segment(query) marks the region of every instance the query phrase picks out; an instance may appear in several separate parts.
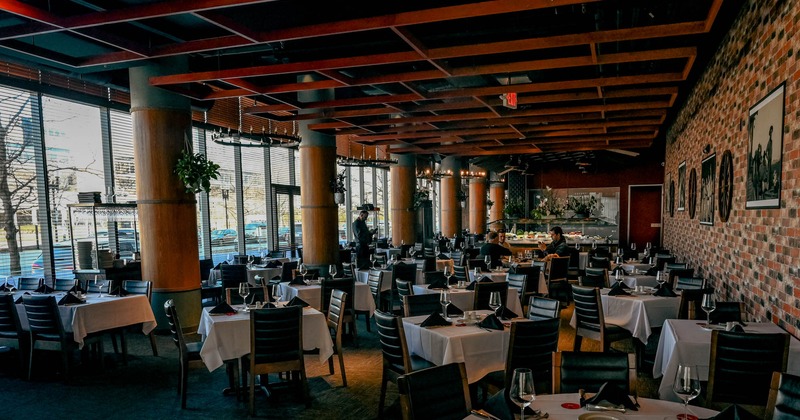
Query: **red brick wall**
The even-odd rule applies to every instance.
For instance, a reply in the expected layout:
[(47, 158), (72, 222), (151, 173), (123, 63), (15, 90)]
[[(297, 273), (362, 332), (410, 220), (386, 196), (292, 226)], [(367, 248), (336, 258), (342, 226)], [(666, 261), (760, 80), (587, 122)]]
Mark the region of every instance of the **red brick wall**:
[[(697, 217), (689, 220), (688, 211), (676, 212), (674, 217), (664, 216), (664, 244), (679, 256), (679, 261), (688, 261), (717, 287), (720, 299), (744, 301), (749, 315), (770, 319), (797, 337), (800, 320), (800, 222), (797, 217), (800, 170), (800, 131), (798, 127), (800, 71), (797, 55), (800, 51), (800, 1), (768, 0), (746, 4), (716, 54), (707, 67), (667, 135), (665, 172), (676, 182), (678, 165), (685, 160), (687, 164), (687, 179), (690, 168), (696, 168), (699, 177), (704, 145), (709, 144), (717, 156), (717, 175), (722, 152), (731, 150), (734, 162), (734, 182), (732, 211), (727, 223), (720, 222), (718, 206), (715, 201), (715, 225), (711, 226), (700, 225)], [(748, 109), (784, 81), (786, 82), (781, 203), (781, 209), (745, 210), (745, 196), (748, 144)], [(717, 200), (718, 184), (714, 189)]]

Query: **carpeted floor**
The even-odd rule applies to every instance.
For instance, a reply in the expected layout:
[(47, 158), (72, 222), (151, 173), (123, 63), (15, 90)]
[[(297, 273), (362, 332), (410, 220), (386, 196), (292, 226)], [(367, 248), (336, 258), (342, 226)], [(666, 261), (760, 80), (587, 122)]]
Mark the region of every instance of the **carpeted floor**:
[[(0, 419), (36, 419), (54, 416), (71, 419), (129, 418), (148, 419), (184, 418), (201, 419), (223, 419), (246, 418), (248, 414), (246, 398), (238, 402), (236, 397), (221, 395), (228, 383), (224, 367), (210, 373), (203, 365), (190, 371), (187, 410), (180, 410), (180, 399), (176, 391), (178, 378), (177, 350), (168, 336), (158, 336), (159, 356), (153, 357), (147, 338), (136, 334), (129, 334), (129, 361), (126, 367), (112, 351), (110, 341), (106, 340), (106, 371), (101, 373), (97, 362), (76, 362), (70, 382), (66, 385), (56, 373), (60, 359), (42, 351), (35, 360), (34, 380), (22, 380), (16, 371), (20, 364), (14, 353), (0, 353)], [(371, 333), (366, 332), (360, 318), (358, 349), (347, 342), (344, 352), (349, 387), (343, 388), (337, 362), (335, 375), (329, 375), (327, 363), (320, 363), (316, 355), (305, 356), (313, 407), (307, 409), (291, 389), (277, 390), (268, 398), (262, 394), (256, 396), (256, 417), (278, 419), (376, 419), (380, 387), (382, 359), (374, 326)], [(569, 307), (561, 312), (562, 324), (559, 350), (572, 350), (574, 331), (568, 324), (573, 309)], [(393, 419), (401, 418), (396, 386), (388, 385), (386, 418)], [(639, 396), (655, 397), (658, 381), (640, 373)], [(582, 351), (598, 351), (599, 343), (584, 340)], [(632, 343), (623, 342), (614, 346), (623, 351), (633, 351)]]

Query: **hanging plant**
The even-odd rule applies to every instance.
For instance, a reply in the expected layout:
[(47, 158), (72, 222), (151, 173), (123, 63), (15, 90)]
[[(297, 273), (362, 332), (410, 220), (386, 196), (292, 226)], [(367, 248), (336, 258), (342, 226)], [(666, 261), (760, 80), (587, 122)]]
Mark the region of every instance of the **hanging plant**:
[(420, 208), (424, 202), (429, 200), (429, 190), (425, 188), (418, 188), (414, 194), (414, 200), (413, 207), (415, 211)]
[(204, 191), (208, 192), (211, 186), (209, 180), (218, 178), (220, 166), (207, 159), (203, 154), (199, 153), (193, 154), (187, 142), (187, 144), (176, 164), (174, 172), (178, 175), (185, 187), (185, 192), (196, 194)]
[(491, 208), (494, 204), (494, 202), (492, 200), (488, 199), (487, 198), (486, 203), (487, 207)]
[(459, 188), (456, 192), (456, 196), (458, 201), (461, 202), (465, 202), (467, 199), (467, 194), (463, 190)]

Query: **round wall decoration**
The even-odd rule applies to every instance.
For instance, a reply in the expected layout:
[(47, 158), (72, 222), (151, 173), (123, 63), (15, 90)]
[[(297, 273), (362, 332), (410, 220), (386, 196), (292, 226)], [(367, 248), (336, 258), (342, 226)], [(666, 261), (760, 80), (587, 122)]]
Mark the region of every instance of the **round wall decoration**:
[(721, 159), (719, 173), (719, 182), (718, 187), (719, 191), (718, 200), (718, 204), (720, 219), (723, 222), (727, 222), (731, 211), (733, 190), (733, 160), (730, 150), (726, 150), (723, 154)]
[(673, 180), (674, 181), (670, 181), (669, 188), (669, 207), (668, 209), (670, 217), (674, 216), (675, 205), (674, 201), (675, 195), (675, 181)]
[(689, 175), (688, 182), (688, 204), (689, 218), (692, 219), (695, 217), (696, 209), (697, 183), (696, 169), (692, 168)]

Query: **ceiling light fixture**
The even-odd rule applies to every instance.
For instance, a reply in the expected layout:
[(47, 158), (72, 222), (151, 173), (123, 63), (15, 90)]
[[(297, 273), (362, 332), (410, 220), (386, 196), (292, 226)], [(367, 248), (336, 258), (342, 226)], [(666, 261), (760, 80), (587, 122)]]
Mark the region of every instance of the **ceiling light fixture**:
[(238, 98), (239, 118), (237, 130), (228, 129), (224, 131), (220, 128), (213, 132), (211, 138), (215, 143), (223, 145), (247, 147), (281, 147), (290, 148), (299, 146), (302, 140), (299, 131), (298, 125), (296, 121), (292, 122), (291, 132), (285, 127), (281, 130), (278, 126), (273, 127), (272, 120), (268, 119), (268, 126), (261, 126), (261, 132), (254, 131), (251, 125), (248, 132), (243, 132), (242, 126), (243, 124), (242, 98)]

